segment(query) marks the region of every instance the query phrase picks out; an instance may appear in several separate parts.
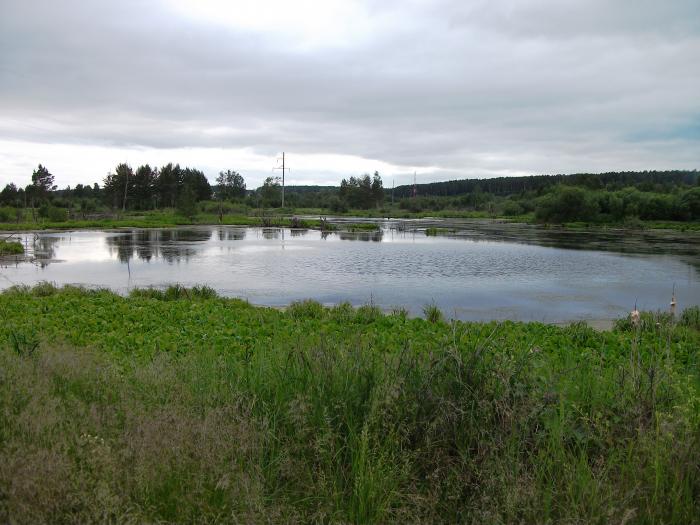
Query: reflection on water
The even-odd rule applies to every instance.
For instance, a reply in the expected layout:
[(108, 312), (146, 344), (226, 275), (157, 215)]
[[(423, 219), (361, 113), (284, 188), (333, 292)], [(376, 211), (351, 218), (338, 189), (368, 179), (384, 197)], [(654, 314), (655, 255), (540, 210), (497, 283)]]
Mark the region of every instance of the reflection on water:
[(158, 229), (156, 230), (135, 230), (124, 234), (106, 237), (105, 240), (110, 254), (115, 254), (121, 262), (126, 262), (135, 257), (149, 262), (152, 258), (161, 258), (170, 263), (182, 259), (186, 260), (196, 252), (189, 243), (205, 241), (211, 239), (211, 232), (194, 229)]
[[(585, 318), (607, 319), (623, 315), (636, 302), (644, 309), (666, 308), (674, 282), (679, 288), (679, 306), (700, 304), (700, 290), (697, 271), (700, 267), (700, 235), (654, 232), (580, 232), (478, 221), (384, 221), (380, 231), (350, 233), (272, 228), (246, 228), (221, 226), (103, 232), (87, 231), (23, 235), (30, 263), (7, 263), (0, 271), (0, 287), (42, 281), (107, 286), (123, 293), (136, 286), (159, 286), (173, 283), (210, 285), (223, 295), (244, 297), (261, 305), (283, 305), (297, 299), (312, 298), (328, 304), (347, 300), (357, 305), (371, 301), (383, 307), (404, 306), (417, 315), (425, 304), (435, 301), (449, 316), (465, 319), (513, 319), (558, 321)], [(429, 225), (450, 230), (447, 236), (427, 237), (424, 230)]]

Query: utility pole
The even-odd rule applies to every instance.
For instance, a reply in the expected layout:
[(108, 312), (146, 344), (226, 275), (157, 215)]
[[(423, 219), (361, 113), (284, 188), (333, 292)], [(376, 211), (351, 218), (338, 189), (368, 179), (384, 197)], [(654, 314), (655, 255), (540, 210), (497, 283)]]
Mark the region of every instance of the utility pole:
[(413, 187), (412, 196), (414, 199), (417, 195), (416, 178), (416, 173), (414, 170), (414, 182)]
[(392, 178), (392, 185), (391, 202), (393, 208), (394, 202), (394, 194), (395, 180), (396, 179)]
[(273, 168), (274, 169), (280, 169), (282, 172), (282, 208), (284, 208), (285, 192), (285, 170), (287, 171), (291, 171), (290, 168), (286, 168), (285, 165), (285, 154), (286, 153), (282, 152), (282, 166)]

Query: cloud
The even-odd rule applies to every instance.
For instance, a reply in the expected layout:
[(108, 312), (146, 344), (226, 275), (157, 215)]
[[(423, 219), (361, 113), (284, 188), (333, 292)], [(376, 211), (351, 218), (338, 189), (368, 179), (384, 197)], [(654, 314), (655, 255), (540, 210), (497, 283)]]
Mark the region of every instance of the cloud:
[(700, 151), (694, 118), (700, 105), (700, 5), (696, 1), (604, 0), (396, 1), (264, 1), (179, 0), (150, 2), (14, 0), (3, 3), (0, 26), (0, 183), (28, 181), (35, 164), (54, 162), (58, 184), (99, 181), (110, 166), (124, 159), (167, 159), (200, 167), (213, 179), (218, 169), (237, 168), (259, 183), (279, 151), (286, 150), (299, 166), (298, 180), (337, 184), (342, 177), (376, 169), (405, 181), (417, 170), (422, 180), (533, 173), (699, 167)]

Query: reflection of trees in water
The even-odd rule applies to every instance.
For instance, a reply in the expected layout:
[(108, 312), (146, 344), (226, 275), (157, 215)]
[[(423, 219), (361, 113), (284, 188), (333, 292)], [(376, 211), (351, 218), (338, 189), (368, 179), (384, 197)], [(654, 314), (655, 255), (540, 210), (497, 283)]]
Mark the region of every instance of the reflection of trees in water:
[(264, 239), (271, 240), (278, 239), (280, 236), (281, 230), (278, 228), (263, 228), (262, 233)]
[(217, 236), (219, 241), (242, 240), (246, 239), (246, 230), (242, 228), (219, 227), (216, 231)]
[(52, 236), (38, 236), (34, 238), (33, 245), (35, 263), (39, 265), (42, 268), (46, 267), (55, 259), (56, 251), (56, 245), (61, 241), (66, 239), (64, 237)]
[(339, 237), (341, 240), (360, 241), (366, 241), (381, 242), (383, 237), (383, 231), (377, 231), (375, 232), (360, 232), (356, 233), (350, 232), (338, 232)]
[(309, 230), (305, 229), (290, 229), (290, 233), (291, 237), (302, 237), (307, 235)]
[(169, 262), (179, 261), (183, 259), (187, 260), (191, 256), (195, 254), (197, 250), (187, 243), (208, 241), (211, 237), (211, 232), (207, 230), (193, 230), (177, 229), (175, 230), (137, 230), (120, 235), (108, 236), (106, 242), (111, 255), (116, 253), (119, 260), (124, 263), (136, 257), (142, 260), (149, 261), (154, 258), (161, 258)]

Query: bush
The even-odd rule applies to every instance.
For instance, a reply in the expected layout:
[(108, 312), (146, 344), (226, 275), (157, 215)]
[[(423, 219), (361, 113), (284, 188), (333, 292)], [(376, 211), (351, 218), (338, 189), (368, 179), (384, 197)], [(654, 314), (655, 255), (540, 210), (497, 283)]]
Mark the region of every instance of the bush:
[(7, 207), (0, 207), (0, 222), (8, 222), (12, 221), (15, 217), (15, 211), (13, 208)]
[(552, 193), (544, 197), (539, 203), (535, 211), (535, 215), (538, 220), (544, 222), (552, 222), (559, 223), (577, 221), (588, 221), (595, 220), (599, 212), (599, 206), (592, 194), (580, 188), (564, 186)]
[(52, 206), (48, 208), (48, 219), (52, 222), (65, 222), (68, 217), (68, 213), (66, 209)]

